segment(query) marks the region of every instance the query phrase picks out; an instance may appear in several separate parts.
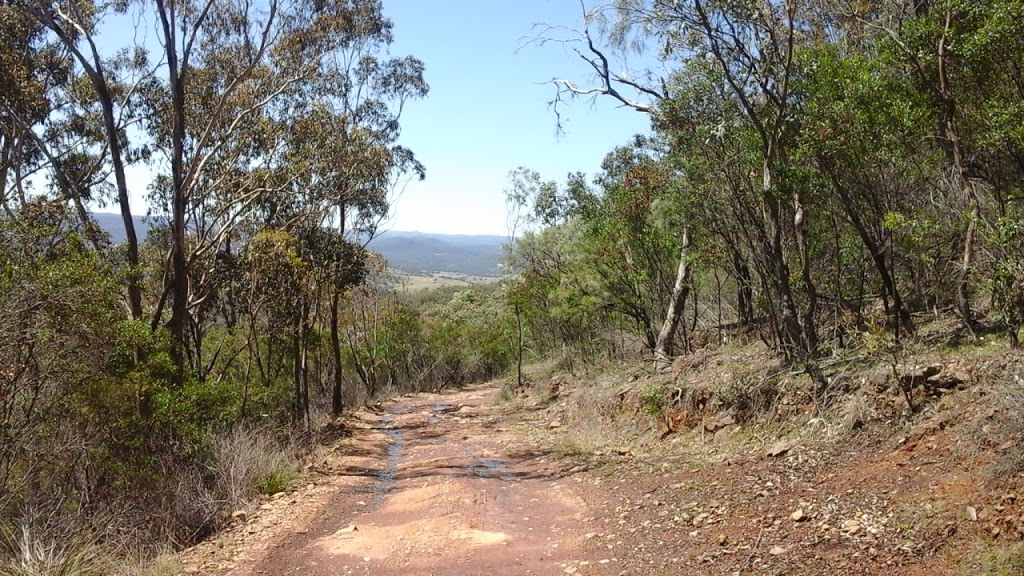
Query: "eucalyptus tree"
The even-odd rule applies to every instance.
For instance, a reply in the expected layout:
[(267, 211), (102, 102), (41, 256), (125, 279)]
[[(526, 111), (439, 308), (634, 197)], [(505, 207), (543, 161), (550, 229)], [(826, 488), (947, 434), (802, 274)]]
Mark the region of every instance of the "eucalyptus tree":
[(1005, 128), (1014, 111), (1019, 112), (1021, 99), (1020, 39), (1023, 29), (1024, 6), (1017, 0), (993, 0), (977, 3), (950, 0), (917, 4), (916, 8), (895, 2), (887, 17), (871, 22), (884, 36), (889, 49), (929, 103), (925, 108), (933, 120), (933, 134), (946, 159), (950, 189), (957, 195), (951, 199), (962, 216), (961, 252), (959, 258), (956, 286), (957, 307), (965, 330), (973, 335), (976, 323), (972, 306), (972, 296), (979, 279), (974, 277), (978, 264), (979, 242), (995, 227), (989, 204), (993, 201), (1005, 207), (1000, 199), (1012, 194), (996, 165), (1008, 166), (1001, 161), (1020, 155), (1020, 146)]
[[(681, 2), (662, 0), (619, 0), (608, 8), (595, 10), (587, 14), (587, 23), (600, 25), (611, 48), (621, 53), (658, 46), (656, 59), (665, 68), (685, 69), (688, 63), (706, 61), (714, 64), (721, 97), (735, 103), (740, 114), (757, 139), (759, 151), (760, 203), (764, 213), (768, 241), (761, 249), (767, 258), (772, 298), (777, 302), (783, 337), (780, 343), (786, 356), (803, 362), (819, 385), (823, 380), (815, 362), (818, 345), (816, 321), (817, 295), (812, 274), (805, 192), (799, 187), (785, 185), (783, 181), (792, 126), (793, 96), (790, 85), (796, 70), (795, 53), (804, 36), (796, 2), (758, 4), (712, 3), (696, 0)], [(582, 87), (564, 80), (554, 80), (559, 89), (556, 104), (564, 97), (607, 95), (643, 112), (654, 110), (675, 98), (669, 78), (646, 73), (636, 76), (613, 72), (607, 51), (597, 47), (587, 29), (576, 40), (582, 45), (577, 54), (590, 65), (598, 81), (595, 87)], [(803, 292), (803, 308), (799, 312), (790, 281), (789, 244), (795, 245)], [(624, 90), (631, 90), (638, 98), (628, 97)]]
[[(9, 6), (32, 17), (68, 55), (73, 67), (68, 67), (66, 73), (83, 75), (92, 92), (86, 97), (79, 86), (71, 84), (66, 92), (68, 106), (77, 101), (85, 110), (93, 106), (97, 109), (102, 145), (92, 151), (93, 159), (73, 150), (51, 150), (45, 145), (39, 146), (54, 167), (55, 176), (61, 188), (75, 187), (75, 197), (85, 195), (90, 186), (104, 180), (91, 178), (107, 163), (114, 182), (115, 194), (126, 236), (126, 259), (130, 269), (127, 291), (130, 316), (137, 320), (143, 317), (143, 297), (138, 271), (139, 262), (138, 243), (129, 197), (126, 166), (141, 157), (143, 150), (132, 146), (127, 134), (127, 127), (136, 122), (135, 103), (149, 81), (153, 70), (143, 49), (133, 46), (125, 47), (121, 54), (115, 56), (105, 55), (99, 47), (98, 39), (105, 17), (123, 16), (128, 9), (128, 3), (100, 4), (89, 1), (65, 4), (44, 0), (10, 0)], [(76, 160), (86, 170), (84, 179), (78, 181), (68, 173)], [(88, 125), (80, 122), (79, 127), (89, 136)], [(66, 118), (76, 113), (54, 111)], [(79, 204), (79, 217), (85, 217), (84, 211)], [(27, 128), (31, 125), (23, 121), (22, 126)], [(74, 121), (64, 127), (75, 127)]]
[(894, 249), (902, 222), (914, 214), (923, 218), (926, 211), (923, 200), (934, 183), (935, 156), (921, 143), (927, 141), (929, 126), (927, 106), (899, 73), (896, 63), (877, 50), (867, 54), (847, 53), (840, 46), (832, 45), (806, 51), (801, 62), (802, 72), (798, 88), (801, 93), (800, 112), (808, 129), (802, 131), (795, 156), (808, 163), (825, 179), (816, 185), (833, 196), (843, 218), (849, 222), (870, 258), (882, 286), (882, 303), (893, 324), (894, 336), (899, 339), (901, 327), (908, 334), (915, 332), (898, 273), (899, 261)]
[[(171, 242), (165, 292), (153, 318), (159, 320), (166, 297), (170, 296), (170, 317), (166, 323), (175, 342), (175, 358), (182, 378), (185, 369), (187, 345), (186, 334), (191, 296), (189, 284), (189, 249), (186, 223), (191, 207), (201, 193), (199, 186), (220, 182), (224, 174), (211, 175), (206, 172), (213, 162), (231, 165), (237, 154), (228, 161), (220, 156), (235, 136), (240, 126), (245, 126), (290, 83), (307, 71), (300, 70), (279, 77), (267, 62), (267, 54), (283, 33), (281, 12), (287, 7), (275, 0), (260, 8), (244, 2), (168, 2), (156, 0), (150, 9), (156, 18), (163, 52), (163, 72), (167, 79), (162, 86), (162, 99), (152, 103), (160, 107), (154, 112), (155, 139), (164, 155), (169, 171), (162, 183), (168, 196)], [(241, 153), (249, 152), (244, 145)]]
[(185, 366), (189, 315), (210, 292), (203, 282), (204, 275), (193, 268), (240, 237), (243, 227), (249, 236), (267, 225), (290, 230), (310, 230), (330, 222), (330, 206), (353, 206), (355, 216), (367, 220), (387, 212), (387, 186), (397, 172), (423, 171), (408, 151), (396, 146), (400, 108), (409, 97), (425, 94), (421, 63), (413, 58), (377, 61), (392, 40), (390, 22), (382, 16), (380, 2), (367, 0), (333, 3), (275, 0), (259, 7), (246, 2), (155, 3), (168, 78), (154, 107), (151, 129), (168, 169), (156, 186), (158, 204), (169, 214), (172, 232), (166, 288), (153, 319), (161, 319), (165, 300), (171, 310), (166, 324), (180, 345), (179, 365)]
[[(656, 116), (655, 126), (669, 152), (667, 158), (678, 175), (677, 194), (670, 196), (667, 213), (677, 222), (685, 223), (694, 241), (685, 253), (689, 268), (705, 262), (704, 268), (715, 275), (723, 271), (734, 280), (736, 320), (739, 327), (746, 327), (755, 322), (755, 291), (767, 318), (772, 341), (779, 350), (784, 349), (776, 299), (772, 298), (770, 266), (763, 247), (770, 245), (753, 178), (758, 166), (756, 136), (745, 122), (736, 100), (728, 97), (728, 91), (714, 63), (707, 59), (688, 62), (673, 74), (668, 82), (673, 96), (662, 104)], [(723, 319), (722, 300), (718, 298), (718, 316)], [(759, 281), (755, 283), (750, 268)]]
[(982, 95), (970, 99), (972, 117), (984, 120), (977, 139), (980, 151), (978, 160), (982, 165), (982, 175), (992, 201), (992, 226), (986, 231), (989, 259), (993, 264), (991, 275), (991, 290), (1011, 345), (1020, 347), (1019, 331), (1024, 322), (1024, 209), (1020, 206), (1024, 196), (1024, 104), (1024, 45), (1019, 41), (1024, 32), (1024, 1), (1003, 0), (984, 4), (985, 10), (975, 9), (971, 11), (973, 35), (959, 47), (976, 86), (972, 93)]
[[(660, 355), (662, 361), (671, 350), (671, 340), (675, 335), (685, 298), (673, 294), (673, 288), (688, 287), (689, 279), (686, 269), (673, 271), (672, 262), (682, 249), (681, 267), (686, 268), (686, 247), (679, 248), (680, 239), (661, 226), (658, 211), (660, 200), (674, 192), (675, 176), (663, 158), (657, 142), (639, 138), (632, 145), (619, 147), (607, 154), (595, 182), (600, 201), (582, 217), (585, 241), (590, 249), (591, 264), (601, 280), (602, 294), (613, 308), (631, 323), (650, 351)], [(682, 243), (688, 242), (688, 233), (684, 227)], [(669, 315), (665, 315), (665, 304), (670, 298)]]
[[(288, 134), (287, 162), (296, 175), (292, 182), (293, 198), (301, 198), (301, 206), (293, 206), (293, 213), (305, 215), (307, 231), (318, 231), (309, 239), (333, 257), (328, 269), (356, 271), (362, 264), (363, 252), (357, 244), (364, 244), (375, 235), (379, 223), (388, 216), (390, 201), (409, 178), (424, 178), (425, 170), (412, 151), (398, 144), (402, 114), (408, 102), (425, 97), (430, 90), (424, 78), (424, 64), (413, 56), (391, 56), (390, 47), (394, 41), (394, 24), (383, 15), (382, 3), (376, 0), (340, 2), (320, 13), (320, 35), (338, 40), (329, 57), (320, 60), (314, 79), (291, 92), (284, 103), (295, 117)], [(330, 342), (333, 358), (333, 409), (340, 412), (343, 381), (342, 340), (339, 327), (341, 299), (361, 275), (335, 273), (323, 285), (328, 289)], [(321, 229), (334, 227), (336, 238)], [(357, 258), (359, 262), (341, 262), (345, 257)]]
[(0, 34), (6, 41), (0, 47), (0, 134), (0, 204), (8, 217), (13, 217), (18, 207), (27, 201), (24, 185), (27, 175), (35, 169), (39, 155), (34, 146), (34, 128), (46, 120), (51, 107), (45, 84), (46, 76), (38, 73), (44, 46), (42, 27), (25, 12), (4, 4), (0, 4)]
[[(556, 43), (573, 46), (573, 51), (586, 63), (597, 85), (583, 86), (564, 78), (555, 78), (550, 82), (558, 88), (556, 94), (550, 104), (557, 116), (560, 131), (562, 127), (559, 107), (566, 99), (608, 97), (613, 99), (625, 106), (642, 113), (652, 113), (671, 98), (666, 79), (647, 70), (635, 78), (627, 69), (615, 70), (610, 55), (596, 44), (589, 27), (596, 21), (604, 21), (605, 15), (601, 10), (588, 12), (581, 1), (584, 13), (584, 27), (573, 36), (565, 37), (553, 37), (543, 36), (534, 40), (536, 44)], [(683, 222), (680, 237), (681, 251), (679, 255), (677, 272), (660, 329), (655, 331), (650, 325), (651, 318), (642, 312), (644, 306), (630, 307), (638, 326), (649, 326), (642, 330), (655, 357), (655, 363), (664, 363), (670, 356), (681, 316), (689, 294), (692, 275), (689, 251), (691, 240), (691, 229)], [(554, 32), (554, 27), (547, 27), (546, 33)], [(617, 48), (623, 48), (619, 42)]]
[[(616, 5), (616, 19), (612, 26), (612, 38), (625, 43), (636, 33), (651, 34), (662, 47), (662, 58), (684, 62), (695, 58), (708, 59), (715, 63), (725, 96), (735, 101), (740, 112), (757, 137), (760, 149), (761, 202), (765, 210), (769, 243), (765, 248), (770, 263), (774, 296), (778, 299), (787, 355), (802, 360), (809, 368), (816, 380), (820, 380), (814, 361), (818, 345), (816, 321), (817, 296), (811, 266), (809, 239), (807, 233), (810, 215), (806, 208), (805, 190), (798, 186), (780, 186), (782, 173), (786, 170), (787, 148), (793, 124), (794, 95), (792, 91), (792, 80), (796, 73), (796, 51), (803, 37), (798, 3), (794, 1), (757, 4), (714, 3), (697, 0), (678, 2), (663, 0), (620, 0)], [(786, 254), (786, 232), (791, 234), (796, 250), (803, 289), (804, 307), (798, 312), (796, 298), (790, 287), (790, 262)]]

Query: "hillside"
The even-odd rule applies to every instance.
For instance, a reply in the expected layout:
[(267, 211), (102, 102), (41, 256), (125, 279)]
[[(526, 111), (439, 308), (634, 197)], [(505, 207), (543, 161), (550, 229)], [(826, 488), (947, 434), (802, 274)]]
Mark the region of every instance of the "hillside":
[[(96, 221), (110, 236), (113, 243), (117, 244), (124, 241), (126, 236), (122, 219), (119, 214), (107, 213), (92, 213), (91, 215)], [(134, 216), (133, 218), (136, 231), (140, 243), (145, 241), (148, 235), (151, 223), (146, 217), (140, 216)]]
[(414, 232), (388, 231), (375, 238), (369, 243), (368, 247), (384, 256), (393, 266), (413, 274), (430, 274), (436, 272), (460, 273), (475, 276), (496, 276), (500, 274), (499, 261), (503, 244), (508, 240), (501, 236), (479, 235), (451, 235)]
[[(508, 238), (494, 235), (455, 235), (397, 231), (386, 231), (369, 242), (368, 248), (379, 253), (395, 267), (411, 274), (429, 276), (434, 273), (453, 273), (474, 276), (494, 277), (500, 274), (499, 261), (503, 245)], [(94, 213), (93, 217), (110, 235), (114, 244), (125, 240), (124, 226), (118, 214)], [(135, 216), (135, 225), (141, 243), (146, 239), (151, 223), (147, 218)]]

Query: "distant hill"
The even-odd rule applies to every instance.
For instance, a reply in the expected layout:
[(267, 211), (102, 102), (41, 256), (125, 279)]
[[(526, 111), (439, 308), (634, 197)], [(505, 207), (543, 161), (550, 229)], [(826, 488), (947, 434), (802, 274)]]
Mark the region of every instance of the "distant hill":
[[(427, 275), (434, 273), (456, 273), (474, 276), (497, 276), (501, 273), (498, 265), (503, 245), (507, 240), (505, 236), (487, 235), (455, 235), (394, 231), (388, 231), (380, 234), (369, 243), (368, 248), (379, 253), (395, 267), (412, 274)], [(120, 243), (126, 238), (120, 214), (94, 213), (93, 217), (110, 235), (113, 243)], [(151, 225), (144, 217), (135, 216), (135, 226), (140, 242), (144, 241)]]
[[(92, 213), (91, 215), (102, 228), (110, 235), (112, 242), (116, 244), (124, 241), (126, 238), (122, 217), (118, 214), (108, 213)], [(140, 243), (144, 241), (148, 235), (150, 224), (146, 221), (145, 217), (139, 216), (133, 216), (134, 224), (138, 238)]]
[(386, 231), (369, 243), (368, 248), (381, 254), (395, 267), (414, 274), (427, 274), (439, 272), (461, 273), (476, 276), (497, 276), (501, 273), (498, 265), (503, 245), (508, 239), (503, 236), (481, 235), (453, 235), (412, 232)]

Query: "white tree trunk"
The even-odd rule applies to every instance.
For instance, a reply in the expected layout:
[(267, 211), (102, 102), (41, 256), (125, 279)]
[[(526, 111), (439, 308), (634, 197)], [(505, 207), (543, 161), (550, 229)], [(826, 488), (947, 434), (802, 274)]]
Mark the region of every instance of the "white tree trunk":
[(669, 364), (673, 351), (674, 337), (681, 320), (690, 288), (690, 281), (692, 272), (689, 263), (688, 252), (690, 244), (689, 228), (684, 228), (679, 265), (675, 282), (664, 322), (657, 338), (655, 350), (655, 364), (657, 368)]

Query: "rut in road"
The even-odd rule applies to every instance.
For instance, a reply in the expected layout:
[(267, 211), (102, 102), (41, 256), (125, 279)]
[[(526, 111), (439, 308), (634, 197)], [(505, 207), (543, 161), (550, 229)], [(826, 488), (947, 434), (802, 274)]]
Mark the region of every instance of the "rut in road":
[(277, 543), (250, 573), (272, 576), (296, 574), (319, 575), (364, 574), (368, 575), (585, 574), (610, 574), (614, 559), (596, 557), (585, 548), (590, 520), (573, 478), (563, 476), (567, 464), (543, 449), (530, 445), (522, 433), (502, 426), (499, 410), (490, 401), (496, 389), (492, 386), (466, 390), (451, 394), (416, 396), (389, 405), (373, 425), (387, 440), (385, 461), (379, 470), (347, 466), (337, 472), (368, 477), (358, 489), (335, 495), (308, 529), (299, 531)]

